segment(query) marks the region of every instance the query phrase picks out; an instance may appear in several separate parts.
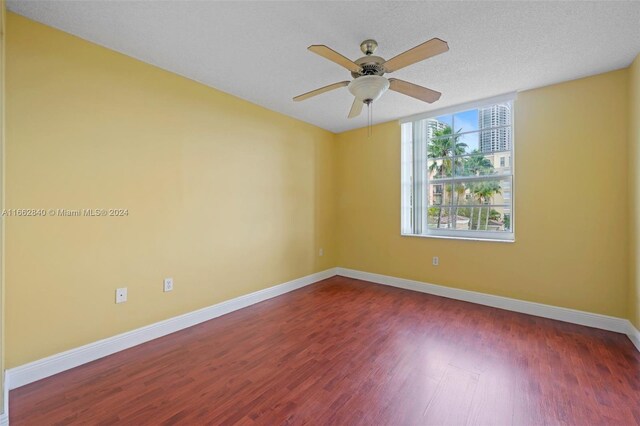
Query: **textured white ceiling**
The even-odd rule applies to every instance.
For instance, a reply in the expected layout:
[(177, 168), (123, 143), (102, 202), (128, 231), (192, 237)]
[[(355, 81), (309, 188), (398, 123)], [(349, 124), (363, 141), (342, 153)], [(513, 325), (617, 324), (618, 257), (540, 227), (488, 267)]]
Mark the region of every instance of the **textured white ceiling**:
[(12, 11), (274, 110), (337, 133), (366, 125), (366, 113), (355, 119), (346, 119), (352, 99), (346, 87), (297, 104), (290, 100), (293, 96), (338, 81), (350, 79), (348, 71), (306, 50), (310, 44), (325, 44), (353, 59), (362, 56), (358, 46), (363, 39), (374, 38), (380, 43), (376, 54), (387, 59), (432, 37), (438, 37), (449, 42), (449, 52), (401, 70), (391, 75), (443, 92), (441, 100), (431, 105), (388, 91), (374, 106), (374, 123), (383, 122), (413, 114), (512, 91), (532, 88), (626, 67), (640, 51), (640, 1), (562, 2), (327, 2), (307, 1), (289, 2), (149, 1), (50, 1), (8, 1), (8, 7)]

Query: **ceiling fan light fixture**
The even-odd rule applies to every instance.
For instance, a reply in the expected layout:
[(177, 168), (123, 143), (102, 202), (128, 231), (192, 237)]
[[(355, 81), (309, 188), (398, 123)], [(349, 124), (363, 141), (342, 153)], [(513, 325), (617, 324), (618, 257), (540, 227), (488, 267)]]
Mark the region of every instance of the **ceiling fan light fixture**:
[(380, 98), (385, 91), (389, 88), (390, 83), (385, 77), (374, 75), (370, 75), (368, 76), (362, 76), (355, 79), (349, 83), (348, 88), (351, 93), (358, 99), (366, 103), (370, 103)]

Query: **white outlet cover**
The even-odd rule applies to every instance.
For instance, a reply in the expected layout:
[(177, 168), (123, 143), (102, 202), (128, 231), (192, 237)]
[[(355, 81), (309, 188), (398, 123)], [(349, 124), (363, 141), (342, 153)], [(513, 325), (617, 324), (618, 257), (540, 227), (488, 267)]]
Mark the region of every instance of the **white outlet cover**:
[(117, 304), (126, 302), (127, 300), (127, 288), (120, 288), (116, 289), (116, 297), (115, 301)]
[(168, 292), (173, 290), (173, 278), (165, 278), (163, 284), (163, 286), (164, 292)]
[(434, 258), (433, 256), (433, 260), (432, 262), (434, 266), (438, 266), (439, 264), (439, 257), (435, 256)]

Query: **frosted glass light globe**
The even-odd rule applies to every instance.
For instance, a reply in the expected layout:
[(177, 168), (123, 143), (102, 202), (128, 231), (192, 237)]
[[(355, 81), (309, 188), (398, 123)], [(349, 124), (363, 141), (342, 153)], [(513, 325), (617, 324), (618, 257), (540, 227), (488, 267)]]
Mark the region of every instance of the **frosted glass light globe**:
[(348, 88), (351, 93), (358, 99), (364, 102), (367, 101), (372, 102), (380, 98), (385, 91), (389, 88), (389, 82), (385, 77), (374, 75), (362, 76), (355, 79), (349, 83)]

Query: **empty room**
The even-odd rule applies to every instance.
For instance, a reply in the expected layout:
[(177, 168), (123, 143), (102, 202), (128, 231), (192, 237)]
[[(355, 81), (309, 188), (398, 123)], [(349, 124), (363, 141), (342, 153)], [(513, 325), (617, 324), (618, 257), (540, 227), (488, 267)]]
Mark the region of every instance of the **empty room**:
[(640, 425), (640, 1), (374, 1), (0, 0), (0, 285), (0, 425), (363, 425), (418, 426)]

